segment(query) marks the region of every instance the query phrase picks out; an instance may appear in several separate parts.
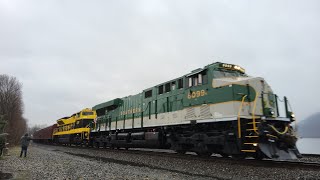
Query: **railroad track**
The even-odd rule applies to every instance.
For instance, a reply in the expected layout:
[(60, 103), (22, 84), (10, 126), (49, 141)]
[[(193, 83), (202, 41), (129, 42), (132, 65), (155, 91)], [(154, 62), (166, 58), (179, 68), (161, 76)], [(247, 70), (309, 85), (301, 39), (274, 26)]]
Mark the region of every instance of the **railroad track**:
[[(194, 153), (183, 154), (179, 154), (172, 151), (173, 152), (159, 152), (155, 150), (155, 151), (138, 150), (134, 150), (136, 154), (140, 154), (141, 152), (142, 151), (143, 153), (148, 152), (148, 154), (152, 154), (162, 156), (164, 155), (167, 156), (179, 158), (183, 158), (187, 157), (193, 159), (205, 161), (223, 161), (232, 162), (232, 164), (246, 165), (249, 166), (251, 165), (255, 167), (259, 166), (268, 167), (289, 168), (309, 169), (320, 170), (320, 162), (308, 162), (296, 160), (280, 160), (282, 161), (266, 159), (260, 160), (259, 160), (247, 158), (248, 159), (240, 159), (224, 158), (219, 155), (215, 155), (215, 154), (209, 157), (204, 157), (198, 156)], [(320, 157), (320, 156), (313, 156), (316, 157)]]
[(290, 161), (285, 160), (281, 160), (281, 161), (265, 159), (260, 161), (256, 160), (253, 160), (247, 159), (244, 161), (248, 162), (253, 161), (253, 163), (257, 165), (260, 164), (265, 167), (271, 167), (288, 168), (297, 169), (314, 170), (319, 171), (320, 169), (320, 163), (318, 162), (310, 162), (300, 161), (296, 161), (288, 160)]
[[(309, 162), (297, 160), (288, 160), (290, 161), (282, 160), (280, 161), (267, 159), (259, 160), (247, 158), (248, 159), (240, 159), (224, 158), (219, 155), (213, 155), (209, 157), (205, 157), (197, 156), (195, 153), (179, 154), (171, 150), (155, 149), (133, 148), (128, 150), (122, 149), (100, 148), (85, 147), (75, 146), (59, 146), (59, 147), (83, 149), (88, 149), (110, 152), (126, 153), (142, 155), (147, 156), (154, 156), (167, 157), (175, 159), (185, 159), (202, 161), (213, 162), (226, 162), (243, 166), (260, 167), (278, 168), (282, 168), (289, 169), (287, 168), (296, 169), (313, 170), (320, 171), (320, 162)], [(312, 155), (306, 155), (309, 157)], [(313, 156), (316, 157), (320, 157), (320, 156)]]
[(305, 157), (313, 157), (320, 158), (320, 154), (301, 154)]

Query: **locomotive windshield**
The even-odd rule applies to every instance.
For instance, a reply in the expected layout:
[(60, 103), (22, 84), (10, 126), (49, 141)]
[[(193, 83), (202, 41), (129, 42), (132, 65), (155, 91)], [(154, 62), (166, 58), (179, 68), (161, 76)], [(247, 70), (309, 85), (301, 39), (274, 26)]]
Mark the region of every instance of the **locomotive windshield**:
[(82, 112), (82, 115), (85, 115), (83, 116), (88, 115), (94, 115), (94, 113), (92, 112)]
[(219, 78), (234, 77), (249, 77), (245, 74), (237, 71), (219, 71), (215, 70), (214, 72), (213, 70), (213, 74), (214, 78)]

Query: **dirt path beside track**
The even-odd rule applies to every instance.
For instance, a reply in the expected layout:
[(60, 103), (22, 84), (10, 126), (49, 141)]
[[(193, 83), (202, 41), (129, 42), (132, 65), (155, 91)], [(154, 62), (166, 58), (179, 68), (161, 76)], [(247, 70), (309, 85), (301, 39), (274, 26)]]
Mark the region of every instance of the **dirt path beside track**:
[[(141, 179), (145, 180), (154, 179), (217, 179), (209, 176), (203, 176), (195, 174), (176, 171), (164, 168), (147, 167), (141, 164), (135, 164), (124, 161), (118, 161), (110, 159), (106, 160), (95, 160), (82, 155), (63, 152), (53, 147), (33, 145), (28, 148), (28, 156), (25, 158), (19, 158), (20, 149), (17, 147), (10, 149), (10, 156), (4, 156), (0, 161), (0, 179), (11, 179), (9, 178), (25, 180), (26, 179), (118, 179)], [(62, 146), (57, 148), (63, 148)]]

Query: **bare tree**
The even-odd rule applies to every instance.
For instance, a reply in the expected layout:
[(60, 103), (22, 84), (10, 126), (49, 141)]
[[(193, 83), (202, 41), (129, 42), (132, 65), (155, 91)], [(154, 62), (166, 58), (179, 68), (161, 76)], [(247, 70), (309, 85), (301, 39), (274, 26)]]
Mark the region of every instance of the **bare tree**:
[(33, 133), (41, 129), (46, 127), (48, 125), (35, 125), (33, 126), (28, 128), (28, 133), (31, 135), (35, 134)]
[(8, 142), (11, 144), (15, 144), (19, 142), (21, 136), (26, 132), (27, 128), (26, 118), (25, 120), (23, 117), (23, 113), (22, 90), (22, 86), (20, 82), (14, 77), (11, 77), (7, 75), (0, 75), (0, 115), (3, 115), (5, 120), (6, 120), (7, 124), (4, 131), (8, 133), (9, 133)]

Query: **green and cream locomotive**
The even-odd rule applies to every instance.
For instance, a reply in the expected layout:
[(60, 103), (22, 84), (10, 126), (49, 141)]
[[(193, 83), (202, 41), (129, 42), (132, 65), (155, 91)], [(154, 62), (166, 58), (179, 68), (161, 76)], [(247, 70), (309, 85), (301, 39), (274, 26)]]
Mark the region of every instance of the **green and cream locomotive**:
[[(287, 97), (283, 99), (274, 94), (267, 82), (263, 78), (248, 76), (243, 68), (236, 65), (217, 62), (195, 70), (188, 74), (144, 90), (138, 94), (112, 100), (92, 107), (97, 113), (97, 118), (91, 127), (91, 143), (97, 146), (104, 146), (120, 148), (142, 147), (159, 148), (170, 148), (180, 153), (191, 151), (203, 156), (208, 156), (214, 153), (224, 156), (243, 157), (249, 156), (257, 158), (290, 159), (294, 159), (301, 156), (295, 145), (296, 139), (291, 123), (296, 120), (289, 107)], [(282, 100), (283, 107), (279, 105)], [(282, 110), (284, 115), (280, 116)]]

